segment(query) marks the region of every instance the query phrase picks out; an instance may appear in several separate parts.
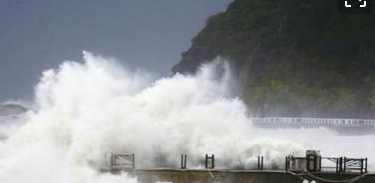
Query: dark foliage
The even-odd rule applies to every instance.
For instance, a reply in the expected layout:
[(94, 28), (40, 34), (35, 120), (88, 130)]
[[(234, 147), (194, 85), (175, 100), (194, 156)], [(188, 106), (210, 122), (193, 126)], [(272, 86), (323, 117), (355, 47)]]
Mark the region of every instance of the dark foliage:
[(182, 61), (173, 67), (173, 72), (194, 72), (201, 63), (210, 61), (219, 56), (228, 59), (235, 69), (243, 89), (243, 98), (249, 106), (253, 115), (260, 116), (286, 116), (375, 118), (375, 14), (365, 15), (342, 15), (338, 13), (336, 1), (328, 0), (290, 0), (286, 1), (268, 0), (235, 0), (225, 12), (213, 16), (208, 19), (206, 27), (193, 39), (191, 48), (182, 54)]

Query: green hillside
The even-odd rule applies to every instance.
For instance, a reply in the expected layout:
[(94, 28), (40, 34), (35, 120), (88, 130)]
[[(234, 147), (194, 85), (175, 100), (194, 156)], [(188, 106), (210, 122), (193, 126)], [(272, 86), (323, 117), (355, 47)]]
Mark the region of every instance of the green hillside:
[(194, 72), (201, 63), (210, 61), (220, 56), (228, 60), (234, 68), (242, 87), (242, 96), (248, 105), (251, 113), (256, 116), (284, 116), (327, 117), (375, 118), (375, 14), (365, 15), (342, 15), (337, 12), (337, 1), (329, 0), (290, 0), (286, 1), (268, 0), (235, 0), (225, 12), (213, 16), (208, 19), (205, 27), (193, 38), (191, 48), (182, 54), (182, 60), (172, 68), (172, 72)]

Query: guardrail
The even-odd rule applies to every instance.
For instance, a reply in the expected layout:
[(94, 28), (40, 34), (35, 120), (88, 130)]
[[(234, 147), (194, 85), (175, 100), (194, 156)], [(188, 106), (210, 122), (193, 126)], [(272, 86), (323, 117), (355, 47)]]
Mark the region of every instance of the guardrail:
[[(343, 173), (362, 174), (367, 173), (368, 168), (367, 163), (368, 162), (367, 158), (358, 158), (336, 157), (322, 157), (318, 154), (309, 154), (307, 150), (306, 157), (285, 156), (285, 172), (320, 172)], [(111, 154), (110, 158), (109, 167), (108, 167), (110, 171), (123, 170), (135, 170), (135, 154)], [(215, 164), (215, 155), (213, 154), (210, 156), (206, 153), (204, 162), (205, 164), (205, 169), (210, 170), (216, 169)], [(258, 156), (257, 166), (246, 170), (258, 171), (269, 170), (282, 170), (282, 168), (280, 169), (271, 168), (271, 169), (264, 168), (264, 156)], [(187, 154), (181, 154), (181, 170), (187, 169)], [(244, 170), (246, 169), (240, 168), (238, 170)], [(232, 168), (230, 170), (236, 170)]]
[(113, 167), (125, 169), (129, 168), (134, 169), (135, 167), (135, 155), (133, 154), (114, 154), (112, 153), (110, 157), (110, 166)]
[(298, 118), (278, 117), (267, 117), (265, 118), (251, 118), (251, 119), (253, 123), (266, 124), (294, 124), (299, 125), (297, 124), (304, 125), (321, 125), (340, 126), (346, 126), (350, 127), (361, 126), (375, 126), (375, 120), (373, 119), (345, 119), (325, 118)]
[[(321, 172), (325, 172), (348, 173), (361, 173), (359, 174), (367, 173), (368, 168), (367, 165), (367, 158), (358, 158), (336, 157), (322, 157), (320, 155), (318, 160), (320, 165), (319, 166), (318, 171)], [(309, 166), (308, 163), (308, 159), (305, 157), (298, 157), (288, 156), (290, 157), (286, 157), (285, 170), (288, 171), (297, 172), (301, 172), (306, 171), (307, 167)]]

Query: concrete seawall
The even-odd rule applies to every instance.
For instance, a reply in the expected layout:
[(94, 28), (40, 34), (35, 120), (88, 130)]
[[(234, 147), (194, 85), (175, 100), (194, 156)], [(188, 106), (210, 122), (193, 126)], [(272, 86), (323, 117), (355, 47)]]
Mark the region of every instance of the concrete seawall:
[[(190, 170), (182, 169), (136, 169), (124, 171), (130, 175), (137, 177), (140, 182), (145, 183), (165, 182), (182, 183), (212, 183), (216, 182), (227, 183), (301, 183), (305, 179), (309, 181), (315, 180), (318, 183), (342, 183), (346, 182), (367, 183), (375, 183), (375, 174), (356, 174), (346, 173), (342, 174), (334, 173), (300, 173), (296, 173), (274, 170), (270, 171), (262, 170), (264, 171), (242, 170), (225, 170), (189, 169)], [(111, 170), (112, 173), (118, 173), (123, 172), (120, 170)]]

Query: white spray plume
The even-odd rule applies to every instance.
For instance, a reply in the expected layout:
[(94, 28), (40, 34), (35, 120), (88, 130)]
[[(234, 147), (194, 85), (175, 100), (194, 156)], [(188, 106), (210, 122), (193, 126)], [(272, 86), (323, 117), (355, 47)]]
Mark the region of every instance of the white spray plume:
[(252, 167), (258, 155), (265, 156), (266, 163), (280, 166), (287, 154), (302, 155), (304, 149), (286, 138), (273, 139), (274, 132), (265, 130), (261, 131), (252, 127), (245, 114), (246, 108), (242, 101), (232, 96), (228, 84), (231, 80), (229, 70), (225, 67), (220, 75), (214, 71), (223, 64), (214, 63), (202, 66), (196, 77), (177, 74), (172, 77), (160, 79), (152, 83), (149, 78), (125, 69), (113, 59), (101, 57), (84, 51), (84, 63), (70, 61), (63, 62), (59, 68), (45, 71), (36, 88), (35, 111), (28, 112), (27, 122), (11, 135), (6, 141), (0, 142), (0, 182), (62, 182), (66, 183), (77, 182), (89, 183), (116, 182), (138, 182), (126, 174), (116, 175), (105, 173), (98, 173), (98, 169), (106, 164), (105, 153), (134, 153), (136, 157), (136, 167), (178, 167), (180, 154), (187, 154), (189, 167), (202, 167), (204, 155), (214, 153), (219, 167)]

